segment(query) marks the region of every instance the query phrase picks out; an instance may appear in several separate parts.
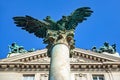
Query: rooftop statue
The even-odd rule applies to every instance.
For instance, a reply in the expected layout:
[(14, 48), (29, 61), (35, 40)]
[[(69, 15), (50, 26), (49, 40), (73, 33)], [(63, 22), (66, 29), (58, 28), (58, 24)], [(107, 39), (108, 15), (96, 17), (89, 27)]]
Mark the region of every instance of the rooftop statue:
[(34, 48), (30, 50), (26, 51), (28, 50), (25, 50), (23, 46), (19, 46), (18, 44), (14, 42), (14, 44), (13, 42), (10, 46), (9, 44), (9, 54), (16, 53), (22, 53), (33, 52), (34, 50)]
[(39, 20), (27, 15), (25, 16), (21, 16), (13, 17), (13, 18), (15, 22), (16, 26), (20, 27), (24, 30), (28, 31), (29, 33), (33, 33), (35, 35), (40, 38), (44, 38), (44, 40), (43, 40), (45, 44), (49, 44), (47, 45), (48, 51), (49, 54), (49, 51), (52, 47), (54, 44), (60, 43), (64, 40), (62, 39), (66, 39), (66, 44), (69, 45), (71, 50), (74, 49), (75, 40), (74, 39), (74, 31), (76, 27), (79, 24), (77, 23), (82, 23), (85, 19), (86, 21), (88, 16), (89, 17), (93, 11), (88, 7), (81, 7), (83, 8), (79, 8), (77, 9), (68, 16), (62, 16), (62, 19), (61, 19), (57, 21), (52, 20), (50, 16), (48, 16), (44, 19), (43, 20)]
[(114, 54), (116, 51), (116, 44), (111, 45), (113, 46), (109, 45), (108, 41), (107, 43), (106, 41), (102, 47), (98, 49), (95, 47), (92, 48), (92, 51), (100, 53), (105, 52), (109, 52), (107, 53)]
[(18, 44), (14, 42), (14, 44), (13, 42), (10, 46), (9, 44), (9, 51), (10, 49), (9, 53), (26, 53), (27, 52), (24, 48), (23, 46), (19, 46)]

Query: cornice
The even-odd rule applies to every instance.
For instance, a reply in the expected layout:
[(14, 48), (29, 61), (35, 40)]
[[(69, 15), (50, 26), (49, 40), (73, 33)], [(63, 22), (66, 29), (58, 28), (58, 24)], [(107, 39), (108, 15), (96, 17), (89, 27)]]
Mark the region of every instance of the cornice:
[[(15, 62), (0, 62), (0, 71), (15, 71), (13, 70), (17, 71), (28, 70), (37, 71), (41, 70), (39, 71), (49, 70), (50, 66), (50, 63), (31, 63), (17, 62), (19, 63)], [(87, 70), (85, 69), (89, 70), (92, 69), (93, 70), (97, 70), (95, 69), (100, 70), (98, 69), (105, 70), (116, 70), (120, 71), (120, 62), (104, 62), (102, 63), (70, 63), (71, 70), (74, 70), (72, 71), (77, 70)]]

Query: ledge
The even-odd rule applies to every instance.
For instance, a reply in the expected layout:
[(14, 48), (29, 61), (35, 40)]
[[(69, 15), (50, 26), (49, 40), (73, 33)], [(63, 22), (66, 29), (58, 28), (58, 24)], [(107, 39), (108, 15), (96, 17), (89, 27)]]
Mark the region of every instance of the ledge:
[[(49, 70), (50, 66), (50, 64), (48, 63), (30, 63), (18, 62), (20, 63), (14, 62), (0, 62), (0, 70), (1, 70), (5, 71), (3, 70), (7, 68), (9, 70), (10, 68), (10, 70), (15, 68), (19, 70), (20, 69), (35, 69), (33, 70), (42, 69), (40, 70), (44, 69), (42, 70), (46, 69)], [(70, 65), (72, 70), (73, 69), (120, 69), (120, 62), (112, 63), (114, 62), (107, 62), (109, 63), (106, 62), (104, 63), (71, 63)]]

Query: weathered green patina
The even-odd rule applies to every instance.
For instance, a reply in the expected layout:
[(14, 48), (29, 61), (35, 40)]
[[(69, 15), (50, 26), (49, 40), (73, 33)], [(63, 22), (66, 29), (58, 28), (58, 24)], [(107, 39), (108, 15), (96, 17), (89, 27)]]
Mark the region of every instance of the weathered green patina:
[(13, 18), (15, 22), (16, 26), (20, 27), (24, 30), (28, 31), (30, 33), (35, 33), (33, 34), (40, 38), (44, 38), (44, 40), (43, 40), (45, 44), (49, 44), (47, 46), (48, 50), (48, 54), (49, 56), (49, 52), (52, 47), (56, 44), (63, 43), (69, 46), (70, 50), (74, 49), (75, 48), (74, 45), (75, 47), (74, 33), (75, 29), (78, 24), (78, 23), (82, 23), (85, 19), (86, 21), (88, 16), (89, 17), (93, 11), (88, 7), (81, 7), (83, 8), (79, 8), (74, 11), (71, 15), (67, 16), (62, 16), (62, 19), (61, 19), (57, 21), (52, 20), (50, 16), (48, 16), (44, 19), (42, 20), (44, 21), (38, 20), (30, 16), (20, 17), (21, 16), (15, 17), (13, 17)]
[(110, 46), (108, 42), (104, 42), (104, 45), (98, 49), (97, 49), (95, 45), (92, 49), (92, 51), (99, 53), (107, 52), (111, 54), (117, 53), (116, 52), (116, 44), (111, 45)]
[(19, 46), (18, 44), (14, 42), (14, 44), (13, 42), (10, 46), (9, 44), (9, 51), (10, 49), (9, 54), (14, 53), (26, 53), (28, 51), (26, 50), (25, 50), (23, 46)]
[(9, 54), (16, 53), (23, 53), (32, 52), (36, 50), (33, 48), (30, 50), (25, 50), (23, 46), (20, 46), (15, 42), (10, 45), (9, 46)]

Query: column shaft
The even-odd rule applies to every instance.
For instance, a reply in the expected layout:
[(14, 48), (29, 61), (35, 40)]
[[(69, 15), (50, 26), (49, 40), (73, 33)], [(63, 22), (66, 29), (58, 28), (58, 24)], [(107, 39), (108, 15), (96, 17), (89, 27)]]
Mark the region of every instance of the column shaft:
[(70, 68), (69, 53), (69, 49), (67, 45), (63, 44), (58, 44), (54, 46), (51, 51), (51, 62), (50, 67), (49, 80), (70, 80)]

